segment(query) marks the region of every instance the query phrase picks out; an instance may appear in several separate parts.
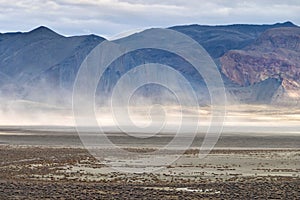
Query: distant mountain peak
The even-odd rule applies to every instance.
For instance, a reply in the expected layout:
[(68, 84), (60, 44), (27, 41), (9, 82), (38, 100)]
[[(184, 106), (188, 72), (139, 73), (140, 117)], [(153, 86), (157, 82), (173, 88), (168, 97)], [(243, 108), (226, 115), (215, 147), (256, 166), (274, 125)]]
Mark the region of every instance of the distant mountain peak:
[(281, 23), (276, 23), (279, 24), (287, 26), (297, 26), (295, 24), (290, 21), (288, 21)]
[(34, 29), (27, 33), (33, 34), (32, 33), (45, 35), (50, 36), (62, 36), (60, 35), (49, 28), (45, 26), (40, 26)]

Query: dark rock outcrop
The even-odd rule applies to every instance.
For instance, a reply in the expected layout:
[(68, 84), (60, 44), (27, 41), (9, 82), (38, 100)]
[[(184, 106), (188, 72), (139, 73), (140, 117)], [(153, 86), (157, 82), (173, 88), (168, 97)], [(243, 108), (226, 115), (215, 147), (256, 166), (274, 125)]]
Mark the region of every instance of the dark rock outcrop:
[[(241, 50), (234, 50), (228, 51), (225, 55), (220, 58), (223, 73), (232, 81), (242, 87), (250, 86), (259, 83), (268, 79), (276, 79), (281, 82), (280, 89), (281, 92), (275, 90), (272, 98), (276, 101), (285, 99), (287, 101), (295, 100), (297, 103), (300, 99), (300, 28), (296, 27), (290, 27), (288, 28), (276, 28), (267, 30), (251, 44)], [(266, 86), (265, 91), (272, 89)]]

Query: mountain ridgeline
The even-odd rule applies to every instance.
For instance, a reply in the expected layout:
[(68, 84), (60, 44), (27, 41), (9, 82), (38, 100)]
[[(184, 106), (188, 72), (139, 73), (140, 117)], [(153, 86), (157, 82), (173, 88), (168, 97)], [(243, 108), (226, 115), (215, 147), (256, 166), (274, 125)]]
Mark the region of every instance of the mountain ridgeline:
[[(213, 26), (191, 25), (170, 27), (170, 29), (178, 31), (187, 35), (203, 46), (214, 60), (222, 76), (230, 101), (254, 104), (273, 104), (300, 105), (300, 27), (288, 22), (270, 25), (231, 25)], [(46, 27), (39, 27), (29, 32), (4, 33), (0, 34), (0, 99), (5, 100), (22, 100), (52, 104), (71, 105), (72, 89), (79, 67), (89, 52), (105, 39), (95, 35), (90, 35), (66, 37), (58, 34)], [(122, 69), (117, 68), (119, 60), (115, 61), (100, 81), (104, 82), (98, 90), (104, 90), (108, 96), (118, 78), (135, 66), (145, 63), (157, 62), (168, 65), (173, 66), (187, 77), (192, 85), (199, 86), (197, 90), (199, 101), (205, 103), (209, 102), (209, 95), (202, 77), (195, 74), (184, 60), (170, 53), (147, 49), (133, 52), (130, 57), (121, 59), (123, 63)], [(160, 89), (154, 87), (154, 89), (145, 88), (140, 94), (147, 96), (161, 95)], [(146, 30), (115, 41), (120, 44), (129, 40), (148, 34)], [(175, 82), (169, 84), (180, 84)]]

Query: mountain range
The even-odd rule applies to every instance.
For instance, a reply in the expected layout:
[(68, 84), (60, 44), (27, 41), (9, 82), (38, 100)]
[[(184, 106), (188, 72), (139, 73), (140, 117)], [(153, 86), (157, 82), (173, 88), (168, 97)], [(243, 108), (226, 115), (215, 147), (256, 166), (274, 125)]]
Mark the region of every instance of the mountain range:
[[(168, 28), (187, 35), (203, 46), (217, 64), (223, 79), (229, 99), (235, 102), (254, 104), (270, 104), (299, 105), (300, 101), (300, 28), (291, 22), (285, 22), (268, 25), (248, 25), (244, 24), (213, 26), (196, 25), (176, 26)], [(65, 37), (46, 27), (42, 26), (28, 32), (0, 33), (0, 99), (5, 100), (24, 100), (47, 103), (55, 105), (60, 104), (70, 104), (73, 84), (80, 65), (91, 50), (106, 39), (96, 35), (89, 35)], [(111, 71), (107, 72), (102, 89), (106, 91), (110, 91), (117, 79), (135, 65), (153, 62), (153, 58), (157, 62), (170, 65), (181, 65), (178, 69), (190, 77), (191, 82), (203, 88), (204, 83), (201, 77), (194, 75), (193, 71), (189, 71), (188, 64), (166, 52), (148, 50), (133, 52), (129, 59), (125, 57), (126, 67), (120, 70), (112, 66)], [(146, 30), (115, 41), (121, 43), (148, 34)], [(208, 95), (206, 97), (199, 100), (207, 101)], [(141, 92), (146, 95), (148, 90)], [(207, 94), (204, 89), (202, 94)], [(159, 90), (154, 89), (158, 94)]]

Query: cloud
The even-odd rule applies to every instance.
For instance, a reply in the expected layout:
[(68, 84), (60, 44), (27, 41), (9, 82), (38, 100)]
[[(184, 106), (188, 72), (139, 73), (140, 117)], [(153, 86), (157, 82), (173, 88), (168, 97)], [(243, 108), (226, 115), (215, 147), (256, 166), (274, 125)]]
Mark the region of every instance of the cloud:
[(198, 0), (190, 0), (186, 1), (178, 0), (167, 0), (163, 1), (159, 0), (18, 0), (14, 1), (4, 0), (0, 0), (0, 24), (1, 22), (0, 32), (15, 31), (27, 31), (40, 25), (45, 25), (65, 35), (84, 34), (92, 33), (107, 36), (112, 35), (129, 30), (146, 27), (167, 27), (179, 24), (222, 24), (245, 23), (254, 23), (258, 24), (291, 21), (300, 25), (300, 1), (296, 0), (278, 1), (280, 0), (258, 0), (248, 1), (234, 0), (230, 1), (216, 0), (212, 1)]

